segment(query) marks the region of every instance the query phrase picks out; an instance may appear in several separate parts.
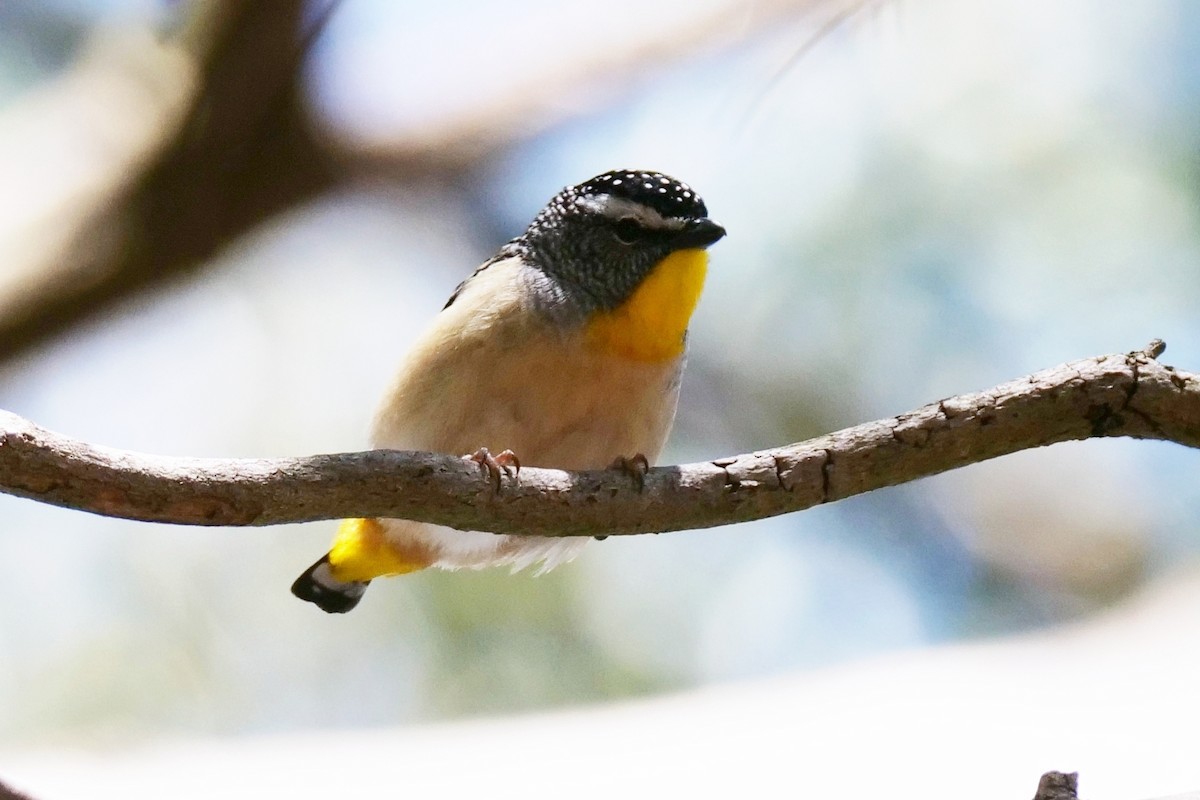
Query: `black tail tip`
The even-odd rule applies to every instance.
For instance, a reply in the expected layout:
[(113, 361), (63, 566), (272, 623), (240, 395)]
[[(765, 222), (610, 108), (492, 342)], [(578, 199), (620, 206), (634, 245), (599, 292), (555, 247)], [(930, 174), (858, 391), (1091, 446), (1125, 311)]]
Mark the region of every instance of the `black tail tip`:
[(333, 577), (329, 565), (328, 554), (317, 561), (292, 584), (291, 591), (296, 597), (314, 604), (327, 613), (345, 613), (356, 607), (365, 592), (368, 582), (348, 582), (340, 581)]

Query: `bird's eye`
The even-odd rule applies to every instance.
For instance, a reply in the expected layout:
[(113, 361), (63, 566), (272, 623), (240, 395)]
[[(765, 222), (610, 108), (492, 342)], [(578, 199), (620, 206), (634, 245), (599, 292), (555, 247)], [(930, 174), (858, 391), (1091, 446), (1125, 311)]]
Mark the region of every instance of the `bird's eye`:
[(624, 244), (629, 245), (633, 244), (643, 238), (646, 232), (644, 228), (633, 217), (625, 217), (616, 222), (614, 230), (614, 234), (619, 241)]

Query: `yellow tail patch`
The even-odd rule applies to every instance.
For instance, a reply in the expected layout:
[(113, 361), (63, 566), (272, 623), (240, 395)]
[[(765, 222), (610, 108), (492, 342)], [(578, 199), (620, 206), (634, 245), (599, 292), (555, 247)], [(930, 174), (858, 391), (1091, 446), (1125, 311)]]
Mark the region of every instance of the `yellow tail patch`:
[(659, 362), (678, 357), (684, 350), (684, 337), (692, 314), (700, 297), (707, 271), (708, 256), (705, 250), (689, 248), (671, 253), (650, 272), (626, 302), (615, 309), (595, 315), (589, 322), (586, 334), (589, 346), (637, 361)]
[(430, 562), (410, 553), (404, 553), (389, 541), (381, 523), (375, 519), (356, 518), (343, 520), (339, 527), (329, 554), (329, 560), (333, 577), (340, 581), (351, 582), (368, 581), (377, 577), (402, 574), (419, 570), (429, 566)]

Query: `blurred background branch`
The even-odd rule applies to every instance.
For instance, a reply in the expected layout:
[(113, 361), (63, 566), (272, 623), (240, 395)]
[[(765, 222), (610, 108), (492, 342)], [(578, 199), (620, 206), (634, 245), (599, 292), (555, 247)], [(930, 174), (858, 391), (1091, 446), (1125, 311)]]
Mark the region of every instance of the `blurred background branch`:
[(770, 0), (741, 7), (735, 3), (717, 4), (683, 15), (670, 28), (633, 28), (616, 41), (586, 40), (568, 60), (520, 74), (482, 103), (439, 117), (400, 136), (344, 148), (315, 132), (302, 94), (305, 58), (338, 0), (317, 9), (303, 0), (246, 3), (235, 0), (195, 1), (175, 32), (160, 39), (148, 36), (117, 62), (92, 54), (61, 79), (58, 89), (86, 84), (135, 97), (136, 103), (107, 105), (88, 123), (115, 131), (105, 165), (86, 194), (75, 185), (17, 247), (3, 248), (9, 280), (0, 279), (0, 363), (102, 311), (121, 298), (205, 267), (214, 253), (257, 224), (354, 176), (366, 173), (409, 181), (419, 178), (453, 181), (508, 148), (592, 108), (596, 92), (616, 92), (689, 55), (732, 47), (757, 33), (819, 9), (839, 20), (872, 0)]
[(134, 85), (143, 106), (112, 105), (106, 112), (126, 123), (129, 114), (143, 118), (126, 128), (127, 136), (110, 142), (109, 176), (88, 195), (63, 197), (64, 212), (51, 214), (56, 236), (27, 251), (29, 261), (11, 270), (21, 277), (0, 290), (0, 359), (5, 359), (99, 311), (119, 298), (203, 266), (215, 250), (259, 221), (327, 187), (334, 178), (326, 156), (310, 134), (297, 93), (306, 44), (317, 31), (304, 29), (304, 1), (284, 0), (262, 3), (209, 0), (196, 4), (179, 33), (161, 42), (148, 39), (141, 46), (152, 70), (111, 74), (112, 64), (83, 61), (64, 81), (126, 82)]

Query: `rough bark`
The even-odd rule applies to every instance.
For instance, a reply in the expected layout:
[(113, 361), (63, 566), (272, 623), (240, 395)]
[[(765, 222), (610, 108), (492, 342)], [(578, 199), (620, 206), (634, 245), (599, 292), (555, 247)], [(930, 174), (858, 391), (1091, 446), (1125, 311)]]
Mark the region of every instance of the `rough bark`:
[(498, 492), (476, 463), (456, 456), (394, 450), (265, 459), (190, 459), (145, 455), (88, 444), (49, 432), (15, 415), (0, 411), (0, 491), (47, 503), (110, 516), (191, 525), (257, 526), (357, 516), (399, 517), (476, 530), (557, 536), (634, 534), (711, 527), (792, 512), (1030, 448), (1072, 440), (1116, 436), (1165, 440), (1200, 448), (1200, 377), (1156, 362), (1163, 345), (1157, 341), (1145, 350), (1074, 361), (976, 393), (945, 399), (896, 417), (870, 422), (797, 444), (698, 463), (652, 468), (641, 482), (618, 470), (575, 472), (529, 467), (503, 479)]

